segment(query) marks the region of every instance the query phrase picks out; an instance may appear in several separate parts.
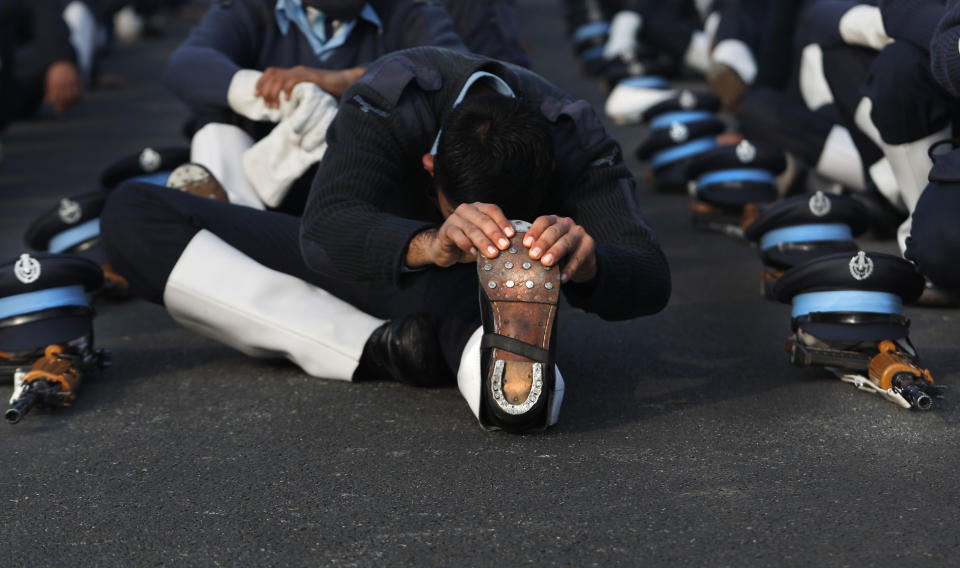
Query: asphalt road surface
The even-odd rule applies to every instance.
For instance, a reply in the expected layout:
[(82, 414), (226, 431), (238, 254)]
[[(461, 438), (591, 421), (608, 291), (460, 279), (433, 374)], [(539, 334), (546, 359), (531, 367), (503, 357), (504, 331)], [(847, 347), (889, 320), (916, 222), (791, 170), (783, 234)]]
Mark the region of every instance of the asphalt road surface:
[[(0, 558), (6, 566), (286, 566), (625, 565), (778, 566), (955, 565), (958, 558), (957, 500), (960, 361), (957, 311), (909, 307), (914, 340), (939, 383), (952, 388), (930, 413), (906, 411), (818, 371), (790, 367), (783, 346), (789, 330), (789, 307), (764, 300), (758, 294), (760, 264), (755, 251), (729, 238), (692, 229), (683, 196), (656, 194), (646, 185), (642, 164), (633, 163), (643, 209), (660, 236), (673, 272), (673, 295), (667, 310), (655, 316), (613, 324), (566, 307), (561, 316), (559, 364), (568, 383), (561, 423), (543, 434), (522, 436), (481, 431), (455, 387), (423, 391), (387, 382), (352, 384), (310, 378), (291, 365), (253, 360), (177, 326), (160, 307), (139, 301), (98, 304), (98, 344), (113, 351), (114, 366), (86, 381), (74, 406), (54, 412), (33, 412), (16, 426), (0, 425)], [(126, 77), (125, 87), (91, 91), (66, 118), (15, 124), (5, 135), (6, 160), (0, 167), (0, 252), (5, 259), (20, 253), (25, 226), (61, 197), (95, 189), (101, 167), (145, 146), (183, 143), (179, 130), (186, 111), (157, 81), (166, 57), (188, 27), (174, 22), (165, 38), (121, 46), (105, 64), (105, 72)], [(563, 34), (561, 4), (555, 0), (522, 0), (518, 6), (536, 70), (573, 94), (602, 106), (603, 88), (580, 75)], [(629, 155), (642, 137), (642, 129), (611, 127)], [(866, 242), (868, 250), (893, 250), (891, 242)]]

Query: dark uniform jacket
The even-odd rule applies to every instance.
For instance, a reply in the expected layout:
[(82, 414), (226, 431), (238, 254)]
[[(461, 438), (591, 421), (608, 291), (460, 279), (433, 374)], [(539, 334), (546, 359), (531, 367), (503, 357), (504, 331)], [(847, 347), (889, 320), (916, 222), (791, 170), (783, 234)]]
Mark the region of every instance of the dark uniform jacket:
[(932, 38), (930, 46), (932, 71), (938, 83), (946, 89), (954, 97), (960, 96), (960, 0), (950, 0)]
[(635, 181), (622, 160), (620, 146), (606, 132), (590, 103), (573, 99), (542, 78), (525, 69), (489, 59), (436, 48), (415, 48), (387, 56), (374, 63), (360, 80), (344, 94), (338, 114), (327, 134), (328, 149), (315, 179), (301, 228), (301, 249), (307, 264), (317, 269), (330, 260), (341, 274), (353, 280), (404, 286), (402, 268), (408, 243), (416, 233), (442, 224), (431, 177), (422, 168), (421, 157), (430, 150), (444, 116), (448, 113), (468, 76), (481, 69), (503, 78), (520, 97), (536, 105), (552, 124), (556, 169), (542, 214), (570, 215), (597, 240), (598, 276), (591, 284), (567, 284), (563, 287), (569, 303), (609, 319), (625, 319), (662, 310), (670, 293), (669, 269), (653, 233), (642, 216), (635, 195)]

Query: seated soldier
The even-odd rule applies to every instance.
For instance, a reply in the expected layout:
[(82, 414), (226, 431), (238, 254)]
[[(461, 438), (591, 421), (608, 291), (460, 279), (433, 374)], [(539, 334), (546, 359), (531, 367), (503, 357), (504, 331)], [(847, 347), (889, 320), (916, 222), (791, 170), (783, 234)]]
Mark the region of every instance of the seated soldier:
[(58, 113), (62, 113), (80, 98), (82, 90), (82, 80), (76, 64), (76, 56), (64, 17), (62, 3), (52, 0), (1, 0), (0, 5), (0, 94), (4, 103), (0, 111), (0, 132), (8, 120), (33, 115), (45, 101)]
[[(181, 323), (255, 356), (286, 356), (312, 375), (340, 380), (387, 376), (417, 384), (434, 384), (453, 373), (468, 404), (483, 425), (519, 431), (542, 428), (556, 421), (564, 384), (554, 365), (557, 293), (562, 290), (570, 304), (613, 321), (659, 312), (669, 299), (670, 281), (666, 260), (636, 201), (635, 182), (623, 161), (620, 145), (605, 132), (592, 106), (568, 96), (534, 73), (489, 59), (436, 48), (415, 48), (382, 57), (346, 94), (330, 129), (328, 152), (321, 163), (303, 219), (204, 199), (139, 182), (115, 189), (101, 215), (101, 228), (109, 258), (138, 295), (163, 305)], [(509, 218), (533, 219), (528, 227)]]
[[(868, 177), (900, 218), (913, 212), (925, 186), (932, 163), (927, 153), (931, 144), (948, 136), (947, 128), (953, 112), (949, 95), (937, 83), (930, 69), (930, 45), (936, 25), (946, 8), (945, 0), (900, 1), (890, 0), (878, 2), (822, 0), (811, 7), (812, 24), (823, 29), (818, 40), (821, 47), (814, 52), (821, 77), (807, 69), (801, 76), (801, 88), (808, 94), (807, 98), (833, 102), (842, 122), (849, 125)], [(901, 251), (905, 251), (905, 240), (910, 230), (910, 220), (908, 216), (896, 232)], [(803, 58), (810, 59), (811, 52), (806, 48)]]
[[(388, 1), (338, 0), (240, 0), (214, 3), (202, 22), (170, 57), (164, 76), (164, 83), (189, 106), (194, 116), (191, 160), (206, 167), (223, 185), (231, 202), (259, 208), (280, 206), (293, 185), (324, 153), (323, 135), (336, 108), (336, 98), (364, 72), (362, 66), (386, 53), (411, 46), (430, 45), (466, 50), (443, 6), (411, 0)], [(299, 211), (310, 179), (304, 175), (303, 196), (294, 191), (285, 209)], [(303, 83), (314, 84), (315, 88), (303, 87), (294, 95), (294, 86)], [(263, 141), (244, 160), (244, 154), (259, 140)], [(285, 128), (274, 128), (278, 121)]]
[[(941, 148), (931, 148), (933, 166), (928, 176), (930, 183), (923, 189), (912, 215), (911, 233), (906, 242), (905, 257), (915, 262), (922, 272), (933, 285), (953, 295), (954, 305), (960, 293), (960, 270), (956, 261), (960, 248), (957, 219), (960, 209), (957, 187), (958, 173), (960, 169), (960, 153), (954, 148), (950, 152), (944, 143)], [(955, 115), (957, 97), (960, 97), (960, 4), (951, 1), (944, 9), (930, 43), (931, 71), (935, 80), (946, 92)]]

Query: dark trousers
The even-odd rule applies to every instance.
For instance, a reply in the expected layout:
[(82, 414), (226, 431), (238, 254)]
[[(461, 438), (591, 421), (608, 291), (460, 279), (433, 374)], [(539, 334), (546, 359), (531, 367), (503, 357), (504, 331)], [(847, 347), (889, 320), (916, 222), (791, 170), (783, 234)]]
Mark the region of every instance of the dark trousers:
[(930, 184), (923, 192), (914, 211), (911, 234), (908, 238), (905, 257), (915, 262), (923, 274), (933, 283), (956, 294), (960, 294), (960, 269), (956, 260), (960, 255), (960, 232), (957, 221), (960, 216), (960, 188)]
[(701, 28), (700, 16), (692, 0), (675, 0), (671, 1), (657, 0), (640, 0), (631, 7), (643, 16), (643, 24), (641, 32), (642, 40), (651, 47), (670, 56), (675, 62), (683, 62), (692, 34)]
[(778, 147), (796, 156), (810, 166), (817, 164), (827, 138), (835, 123), (834, 118), (827, 113), (811, 111), (797, 98), (768, 87), (756, 87), (751, 89), (742, 107), (740, 118), (740, 126), (743, 133), (749, 139)]
[(856, 126), (854, 119), (856, 109), (864, 95), (863, 87), (866, 83), (870, 68), (877, 56), (877, 52), (866, 48), (853, 46), (841, 46), (823, 49), (823, 63), (824, 75), (834, 100), (837, 121), (847, 128), (863, 160), (864, 166), (868, 168), (882, 158), (883, 154), (879, 147)]
[(36, 114), (42, 105), (45, 96), (46, 78), (48, 63), (32, 44), (16, 49), (14, 102), (13, 109), (15, 118), (27, 118)]
[(852, 118), (861, 99), (865, 96), (872, 101), (871, 117), (885, 143), (896, 145), (916, 141), (943, 129), (950, 123), (953, 104), (952, 97), (938, 85), (930, 72), (929, 53), (905, 41), (896, 41), (879, 52), (856, 47), (844, 46), (824, 50), (824, 72), (838, 107), (845, 116)]
[(13, 118), (12, 106), (15, 99), (15, 93), (14, 56), (15, 50), (13, 26), (0, 20), (0, 133), (2, 133), (6, 126)]
[(197, 232), (207, 230), (265, 267), (291, 275), (321, 288), (377, 318), (392, 319), (415, 313), (428, 313), (437, 326), (441, 349), (451, 371), (456, 372), (465, 342), (480, 325), (477, 275), (474, 264), (464, 264), (444, 269), (430, 269), (404, 274), (402, 289), (390, 284), (347, 281), (329, 262), (315, 271), (305, 264), (300, 254), (298, 217), (277, 212), (268, 212), (193, 196), (171, 189), (144, 183), (128, 183), (114, 190), (101, 215), (101, 233), (109, 260), (115, 269), (127, 279), (136, 294), (154, 303), (163, 304), (163, 292), (169, 275), (186, 247)]

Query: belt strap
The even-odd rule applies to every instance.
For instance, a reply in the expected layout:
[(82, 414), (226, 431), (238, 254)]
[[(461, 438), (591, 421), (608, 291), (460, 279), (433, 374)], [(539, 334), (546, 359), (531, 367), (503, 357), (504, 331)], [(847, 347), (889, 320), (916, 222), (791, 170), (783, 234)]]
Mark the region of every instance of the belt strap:
[(485, 333), (482, 338), (481, 343), (481, 348), (497, 348), (526, 357), (532, 360), (544, 362), (549, 362), (549, 351), (538, 346), (534, 345), (506, 336), (494, 333)]

